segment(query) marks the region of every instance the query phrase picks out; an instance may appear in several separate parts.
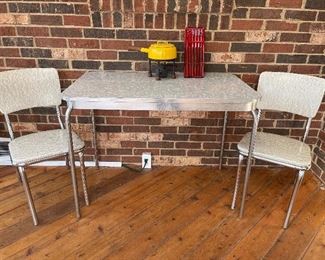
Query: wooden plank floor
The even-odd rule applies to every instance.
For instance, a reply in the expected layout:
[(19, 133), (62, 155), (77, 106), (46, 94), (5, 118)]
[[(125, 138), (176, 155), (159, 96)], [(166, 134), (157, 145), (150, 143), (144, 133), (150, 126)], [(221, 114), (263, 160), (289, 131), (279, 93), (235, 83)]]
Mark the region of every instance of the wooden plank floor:
[(235, 169), (226, 169), (222, 171), (207, 167), (157, 167), (150, 171), (139, 173), (122, 168), (114, 169), (87, 169), (91, 206), (85, 207), (81, 191), (82, 219), (76, 220), (74, 213), (70, 175), (68, 170), (63, 167), (52, 168), (38, 167), (26, 169), (40, 222), (38, 227), (33, 226), (23, 190), (17, 179), (14, 168), (2, 167), (0, 173), (0, 259), (45, 259), (73, 259), (77, 258), (90, 259), (280, 259), (325, 259), (325, 192), (318, 189), (318, 185), (311, 175), (307, 174), (300, 191), (293, 212), (293, 220), (288, 230), (284, 231), (282, 226), (294, 179), (294, 171), (287, 169), (253, 169), (244, 219), (238, 219), (238, 210), (230, 211), (230, 204), (235, 178)]

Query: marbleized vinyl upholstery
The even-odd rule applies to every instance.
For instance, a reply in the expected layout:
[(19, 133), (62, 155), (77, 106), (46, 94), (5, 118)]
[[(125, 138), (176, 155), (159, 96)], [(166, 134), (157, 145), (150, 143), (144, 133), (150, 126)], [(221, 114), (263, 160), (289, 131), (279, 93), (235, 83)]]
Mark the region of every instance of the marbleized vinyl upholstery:
[[(261, 158), (268, 161), (272, 162), (276, 162), (280, 164), (286, 165), (288, 164), (292, 165), (296, 168), (308, 169), (311, 165), (311, 151), (310, 147), (306, 144), (300, 141), (284, 136), (269, 133), (257, 132), (256, 137), (256, 142), (254, 152), (254, 157)], [(248, 152), (250, 137), (250, 133), (247, 133), (238, 145), (238, 149), (239, 149), (241, 153), (247, 156)]]
[(306, 117), (314, 117), (319, 109), (325, 90), (325, 80), (317, 77), (292, 73), (278, 72), (265, 72), (261, 73), (258, 85), (258, 92), (262, 98), (257, 104), (258, 109), (274, 110), (293, 113)]
[[(289, 112), (311, 118), (315, 116), (321, 103), (325, 89), (325, 79), (310, 76), (291, 73), (275, 72), (263, 72), (260, 77), (258, 91), (261, 96), (261, 100), (257, 104), (257, 109), (263, 109)], [(311, 165), (311, 150), (308, 145), (298, 140), (287, 137), (269, 133), (257, 132), (255, 146), (253, 153), (253, 157), (272, 162), (285, 165), (289, 165), (295, 168), (302, 169), (309, 169)], [(248, 154), (249, 145), (251, 133), (247, 133), (238, 145), (238, 149), (243, 156)]]
[[(66, 129), (57, 129), (55, 130), (50, 130), (31, 134), (17, 138), (13, 140), (9, 143), (9, 148), (13, 164), (21, 166), (42, 160), (49, 158), (57, 157), (68, 153), (68, 137)], [(74, 151), (82, 150), (85, 145), (83, 141), (74, 133), (72, 133), (74, 149)]]

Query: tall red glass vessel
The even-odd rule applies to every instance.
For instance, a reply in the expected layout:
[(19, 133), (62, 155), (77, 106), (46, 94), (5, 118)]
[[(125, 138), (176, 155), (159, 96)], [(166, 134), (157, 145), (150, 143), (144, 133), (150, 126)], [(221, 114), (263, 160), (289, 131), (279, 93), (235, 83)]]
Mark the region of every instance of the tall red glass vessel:
[(205, 29), (202, 27), (188, 27), (185, 29), (184, 46), (184, 77), (189, 78), (197, 78), (204, 77), (204, 56), (205, 34)]

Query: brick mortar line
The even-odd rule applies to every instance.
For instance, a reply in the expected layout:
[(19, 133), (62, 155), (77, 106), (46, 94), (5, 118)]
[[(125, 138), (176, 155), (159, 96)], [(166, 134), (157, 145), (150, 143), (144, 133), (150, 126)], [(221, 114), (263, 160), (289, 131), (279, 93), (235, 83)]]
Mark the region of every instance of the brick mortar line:
[[(324, 23), (324, 21), (314, 20), (304, 20), (285, 18), (286, 19), (278, 18), (238, 18), (230, 17), (230, 21), (240, 21), (244, 22), (248, 21), (252, 22), (253, 21), (264, 21), (268, 22), (268, 21), (272, 22), (276, 21), (291, 24), (295, 24), (300, 25), (305, 23), (309, 23), (314, 24)], [(24, 15), (20, 13), (21, 14), (16, 14), (11, 16), (28, 16), (29, 18), (32, 16), (44, 17), (48, 16), (59, 17), (64, 18), (65, 16), (82, 17), (91, 17), (91, 13), (90, 15), (82, 14), (48, 14), (40, 13), (30, 14), (26, 14)], [(149, 29), (164, 30), (168, 30), (170, 29), (162, 28), (155, 28), (153, 25), (153, 28), (147, 28), (143, 27), (139, 28), (129, 27), (94, 27), (90, 25), (88, 26), (81, 26), (84, 27), (89, 27), (97, 29), (103, 29), (108, 28), (113, 29), (117, 28), (134, 29)], [(11, 26), (9, 25), (15, 26), (19, 25), (24, 26), (28, 25), (43, 26), (48, 24), (36, 24), (29, 21), (30, 22), (25, 24), (21, 23), (8, 23), (3, 25), (5, 25)], [(74, 25), (64, 24), (59, 24), (55, 25), (55, 24), (52, 26), (72, 26)], [(220, 28), (217, 30), (237, 30), (235, 29), (231, 29), (231, 25), (230, 28), (226, 29), (220, 29)], [(11, 12), (10, 14), (6, 13), (2, 13), (2, 15), (11, 15)], [(206, 31), (214, 31), (216, 30), (208, 29)], [(188, 17), (189, 16), (185, 16), (187, 21)], [(175, 27), (174, 26), (174, 30), (179, 28)], [(224, 15), (220, 15), (217, 17), (221, 17)], [(177, 26), (177, 18), (176, 20), (176, 26)], [(210, 14), (206, 14), (210, 16), (212, 15)], [(207, 27), (208, 28), (209, 28), (209, 23)], [(166, 18), (166, 15), (163, 16)]]
[[(114, 37), (109, 38), (109, 37), (105, 38), (85, 37), (84, 34), (84, 30), (81, 30), (82, 36), (73, 37), (69, 36), (58, 36), (52, 35), (51, 29), (49, 32), (50, 36), (40, 35), (28, 35), (18, 34), (16, 30), (16, 35), (2, 35), (2, 37), (9, 38), (28, 38), (32, 37), (36, 39), (36, 38), (59, 39), (71, 40), (76, 39), (84, 39), (107, 40), (111, 40), (115, 39), (115, 40), (143, 41), (157, 41), (157, 39), (153, 39), (149, 37), (149, 32), (167, 32), (163, 29), (145, 30), (141, 29), (137, 31), (145, 31), (146, 35), (146, 38), (142, 38), (136, 39), (117, 37), (116, 32), (119, 31), (134, 31), (134, 30), (119, 28), (121, 29), (106, 29), (108, 31), (114, 32)], [(206, 43), (211, 43), (215, 42), (222, 43), (243, 43), (247, 44), (258, 43), (276, 43), (301, 44), (320, 45), (324, 45), (324, 43), (305, 41), (300, 42), (294, 41), (268, 41), (264, 42), (258, 41), (252, 41), (226, 40), (213, 40), (214, 36), (211, 40), (207, 40)], [(299, 32), (281, 31), (277, 31), (249, 30), (248, 33), (270, 32), (271, 33), (278, 32), (278, 38), (283, 34), (306, 35), (323, 35), (325, 32)], [(170, 39), (167, 41), (174, 42), (183, 42), (181, 35), (176, 39)], [(58, 29), (80, 29), (78, 28), (73, 28), (61, 27), (63, 28), (55, 27), (48, 27), (49, 29), (53, 28)], [(246, 31), (242, 31), (236, 30), (238, 31), (218, 31), (223, 32), (242, 33)], [(180, 30), (174, 30), (171, 32), (175, 32), (180, 33), (184, 31)], [(45, 28), (40, 26), (41, 27), (28, 27), (31, 28)], [(101, 30), (105, 31), (105, 29), (100, 29)], [(18, 30), (18, 27), (14, 28)], [(90, 28), (84, 28), (89, 30)], [(216, 33), (218, 32), (210, 32), (212, 33)], [(27, 28), (25, 27), (19, 27), (22, 28)]]
[[(170, 12), (166, 11), (136, 11), (135, 9), (131, 10), (124, 11), (119, 9), (105, 10), (92, 10), (88, 9), (89, 13), (76, 13), (76, 10), (74, 8), (74, 12), (65, 12), (61, 13), (49, 12), (41, 12), (44, 10), (40, 9), (40, 12), (18, 12), (10, 11), (8, 7), (7, 12), (3, 14), (17, 14), (17, 15), (21, 14), (23, 15), (28, 14), (35, 15), (39, 14), (68, 15), (72, 14), (73, 15), (89, 15), (95, 12), (100, 12), (101, 14), (106, 13), (110, 13), (112, 14), (118, 12), (123, 15), (127, 13), (140, 14), (147, 14), (151, 15), (160, 14), (172, 14), (179, 15), (177, 14), (183, 15), (189, 14), (198, 16), (203, 14), (222, 15), (230, 16), (234, 15), (234, 10), (241, 9), (247, 9), (247, 18), (239, 18), (242, 19), (248, 19), (252, 18), (255, 19), (254, 17), (250, 17), (251, 13), (251, 10), (263, 11), (268, 10), (273, 10), (277, 11), (282, 10), (285, 12), (295, 11), (293, 12), (302, 12), (315, 13), (322, 12), (325, 10), (313, 9), (307, 9), (303, 7), (300, 8), (296, 7), (283, 7), (263, 6), (265, 7), (259, 6), (242, 6), (234, 9), (231, 13), (213, 12), (205, 11), (207, 12), (191, 12), (193, 11), (180, 12), (174, 11)], [(66, 4), (66, 6), (88, 6), (87, 2), (80, 2), (79, 4), (76, 2), (71, 2), (71, 4)], [(8, 4), (21, 3), (28, 5), (34, 3), (18, 2), (11, 2), (3, 1), (2, 3)], [(42, 3), (44, 5), (53, 4), (49, 2), (35, 2), (38, 3)], [(64, 5), (64, 2), (52, 2), (55, 4)]]

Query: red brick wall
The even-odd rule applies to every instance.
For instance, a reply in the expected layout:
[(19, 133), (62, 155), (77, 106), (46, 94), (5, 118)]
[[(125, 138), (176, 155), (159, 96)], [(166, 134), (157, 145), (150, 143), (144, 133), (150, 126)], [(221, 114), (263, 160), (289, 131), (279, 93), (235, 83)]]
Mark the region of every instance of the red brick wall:
[[(86, 71), (91, 69), (118, 70), (145, 70), (147, 66), (145, 55), (131, 49), (135, 47), (148, 46), (151, 42), (162, 39), (175, 43), (179, 51), (179, 62), (182, 58), (182, 41), (184, 27), (197, 25), (206, 27), (206, 71), (230, 72), (236, 74), (252, 86), (256, 86), (259, 74), (265, 70), (304, 73), (323, 77), (325, 73), (325, 59), (324, 55), (325, 43), (325, 2), (317, 0), (184, 0), (130, 0), (102, 1), (98, 0), (50, 1), (0, 1), (0, 45), (0, 70), (29, 67), (53, 67), (58, 68), (63, 89)], [(164, 112), (96, 111), (100, 143), (101, 159), (138, 163), (142, 152), (149, 150), (154, 154), (154, 164), (217, 164), (219, 159), (215, 157), (219, 153), (222, 121), (222, 113), (206, 112)], [(21, 134), (55, 127), (55, 118), (51, 110), (33, 109), (12, 116), (17, 134)], [(268, 113), (261, 119), (261, 126), (264, 130), (297, 137), (302, 135), (305, 121), (300, 117), (285, 113)], [(237, 161), (236, 144), (252, 124), (250, 115), (246, 113), (231, 113), (227, 132), (225, 162), (229, 165), (235, 165)], [(75, 123), (74, 127), (91, 146), (90, 119), (88, 111), (76, 111), (73, 119)], [(313, 122), (308, 142), (313, 144), (323, 135), (319, 133), (325, 109), (324, 104)], [(0, 134), (5, 135), (4, 124), (0, 123)], [(87, 153), (90, 157), (93, 151), (89, 149)], [(177, 67), (182, 69), (180, 61)], [(321, 144), (319, 149), (325, 149)]]

